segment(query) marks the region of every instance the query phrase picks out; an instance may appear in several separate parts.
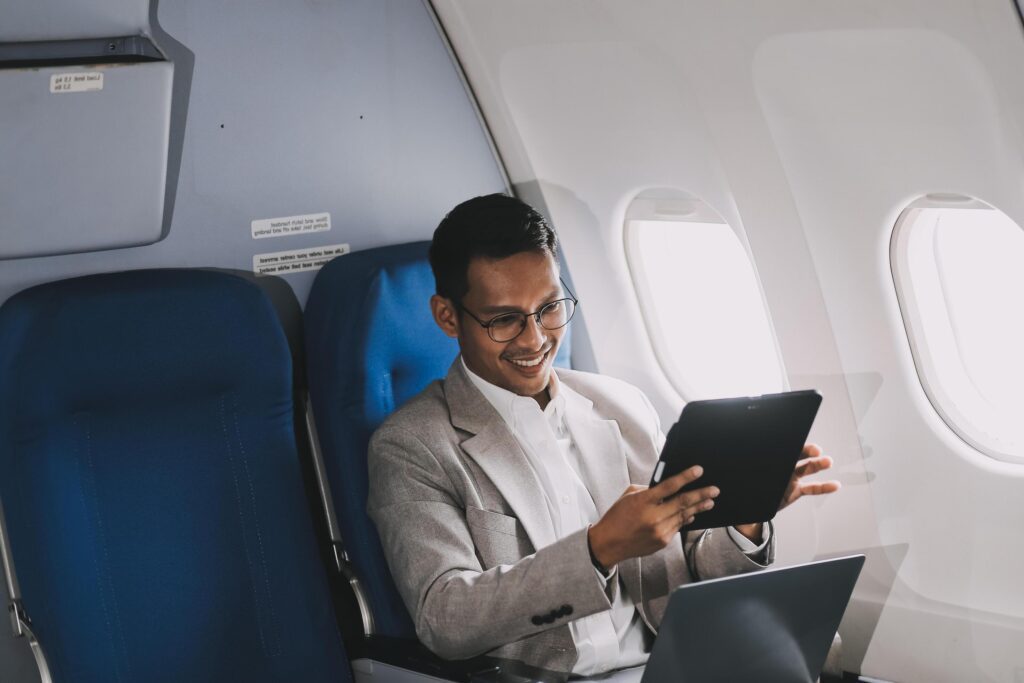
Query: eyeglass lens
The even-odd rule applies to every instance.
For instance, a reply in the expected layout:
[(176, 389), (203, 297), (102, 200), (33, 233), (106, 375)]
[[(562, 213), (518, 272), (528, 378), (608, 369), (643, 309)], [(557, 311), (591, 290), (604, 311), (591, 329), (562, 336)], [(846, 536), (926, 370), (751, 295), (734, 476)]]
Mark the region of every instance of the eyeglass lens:
[[(516, 337), (526, 328), (526, 315), (522, 313), (509, 313), (492, 319), (488, 327), (488, 331), (493, 340), (499, 342), (510, 341)], [(574, 313), (575, 305), (572, 299), (563, 299), (546, 304), (539, 312), (539, 322), (542, 327), (549, 330), (558, 329), (566, 325)]]

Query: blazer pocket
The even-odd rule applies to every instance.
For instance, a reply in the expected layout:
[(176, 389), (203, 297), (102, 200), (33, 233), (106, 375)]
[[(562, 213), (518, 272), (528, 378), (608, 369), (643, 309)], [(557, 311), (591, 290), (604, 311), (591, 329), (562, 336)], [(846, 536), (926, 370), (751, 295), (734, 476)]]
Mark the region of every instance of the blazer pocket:
[(524, 539), (528, 538), (520, 522), (515, 517), (470, 506), (466, 507), (466, 519), (469, 526), (509, 535)]
[(466, 517), (477, 555), (484, 570), (500, 565), (512, 564), (534, 551), (531, 544), (519, 521), (514, 517), (473, 507), (466, 507)]

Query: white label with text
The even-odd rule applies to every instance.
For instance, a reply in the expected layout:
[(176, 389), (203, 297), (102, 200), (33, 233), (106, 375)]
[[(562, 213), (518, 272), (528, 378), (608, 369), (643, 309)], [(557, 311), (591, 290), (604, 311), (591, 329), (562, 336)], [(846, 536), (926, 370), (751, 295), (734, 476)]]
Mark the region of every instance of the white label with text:
[(50, 93), (63, 93), (97, 91), (102, 90), (104, 83), (104, 72), (76, 72), (74, 73), (54, 74), (50, 76)]
[(258, 275), (280, 275), (315, 270), (320, 268), (334, 258), (351, 252), (348, 244), (338, 244), (294, 250), (253, 255), (253, 272)]
[(251, 221), (251, 231), (253, 239), (258, 239), (327, 231), (331, 230), (331, 218), (329, 213), (314, 214), (277, 218), (255, 220)]

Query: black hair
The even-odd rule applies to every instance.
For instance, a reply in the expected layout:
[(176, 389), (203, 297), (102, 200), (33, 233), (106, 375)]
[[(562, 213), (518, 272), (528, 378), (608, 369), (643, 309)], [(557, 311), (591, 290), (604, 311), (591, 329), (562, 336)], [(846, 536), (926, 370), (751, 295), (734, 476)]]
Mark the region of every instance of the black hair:
[(546, 252), (557, 261), (557, 237), (543, 215), (519, 199), (502, 194), (492, 194), (471, 199), (458, 205), (447, 214), (435, 230), (429, 252), (429, 256), (438, 295), (460, 302), (468, 291), (468, 269), (471, 259), (479, 257), (498, 259), (529, 251)]

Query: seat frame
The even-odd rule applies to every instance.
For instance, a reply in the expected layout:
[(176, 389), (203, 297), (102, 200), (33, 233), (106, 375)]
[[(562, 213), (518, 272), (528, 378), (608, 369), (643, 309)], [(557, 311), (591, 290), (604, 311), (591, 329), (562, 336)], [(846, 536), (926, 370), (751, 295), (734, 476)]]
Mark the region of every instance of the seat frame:
[(23, 606), (18, 585), (11, 551), (9, 545), (3, 512), (2, 501), (0, 501), (0, 561), (2, 561), (6, 589), (8, 598), (7, 610), (9, 614), (14, 638), (26, 638), (42, 683), (52, 683), (52, 677), (43, 647), (31, 628), (31, 620)]

